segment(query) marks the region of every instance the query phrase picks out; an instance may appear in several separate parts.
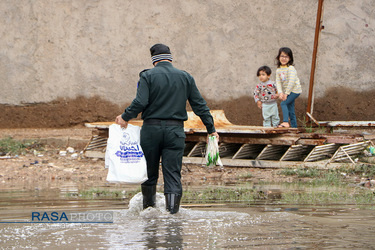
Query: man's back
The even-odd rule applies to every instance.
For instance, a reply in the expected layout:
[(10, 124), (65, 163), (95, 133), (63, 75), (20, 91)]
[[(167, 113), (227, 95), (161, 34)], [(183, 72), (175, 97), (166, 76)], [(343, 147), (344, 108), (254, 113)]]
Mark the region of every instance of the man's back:
[(139, 86), (139, 91), (144, 92), (148, 91), (149, 95), (147, 104), (142, 114), (142, 119), (166, 119), (187, 120), (186, 103), (192, 91), (191, 91), (194, 84), (194, 79), (186, 72), (178, 69), (168, 62), (159, 62), (154, 68), (142, 73)]

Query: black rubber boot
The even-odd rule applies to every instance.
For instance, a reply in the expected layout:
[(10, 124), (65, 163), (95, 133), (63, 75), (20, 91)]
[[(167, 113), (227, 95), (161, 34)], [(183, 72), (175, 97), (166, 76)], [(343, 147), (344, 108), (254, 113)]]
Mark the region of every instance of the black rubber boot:
[(141, 187), (143, 198), (143, 209), (145, 209), (148, 207), (153, 207), (155, 206), (156, 198), (156, 185), (154, 186), (145, 186), (141, 185)]
[(180, 203), (181, 197), (181, 195), (177, 194), (173, 194), (167, 193), (169, 194), (165, 194), (166, 208), (166, 210), (173, 214), (177, 213), (179, 210)]

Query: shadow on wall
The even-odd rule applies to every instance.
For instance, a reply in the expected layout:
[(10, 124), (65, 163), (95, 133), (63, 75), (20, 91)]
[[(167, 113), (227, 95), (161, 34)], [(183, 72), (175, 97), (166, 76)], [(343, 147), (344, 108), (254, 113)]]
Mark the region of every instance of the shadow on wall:
[[(83, 97), (78, 97), (75, 99), (60, 99), (47, 103), (41, 103), (18, 106), (0, 105), (0, 128), (63, 128), (81, 126), (88, 122), (113, 121), (118, 114), (122, 113), (127, 104), (120, 107), (118, 105), (102, 99), (98, 97), (87, 98)], [(314, 110), (313, 114), (314, 118), (320, 121), (375, 121), (375, 111), (373, 97), (375, 94), (375, 90), (364, 92), (356, 92), (349, 89), (341, 88), (339, 89), (331, 89), (327, 91), (325, 96), (320, 98), (316, 98), (314, 102)], [(257, 108), (252, 96), (245, 96), (234, 99), (220, 102), (206, 99), (210, 109), (223, 109), (229, 121), (237, 125), (262, 125), (262, 117), (261, 110)], [(299, 126), (303, 125), (307, 104), (307, 98), (298, 98), (296, 101), (296, 112)], [(280, 109), (280, 118), (282, 118), (282, 114)]]

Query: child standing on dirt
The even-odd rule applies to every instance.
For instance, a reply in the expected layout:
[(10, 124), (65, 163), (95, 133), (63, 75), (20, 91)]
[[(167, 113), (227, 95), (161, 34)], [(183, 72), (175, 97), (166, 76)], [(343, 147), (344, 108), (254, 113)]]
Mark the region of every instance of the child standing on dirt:
[(297, 121), (295, 113), (295, 99), (298, 98), (302, 90), (299, 79), (297, 75), (297, 72), (293, 65), (294, 65), (293, 54), (291, 49), (287, 47), (283, 47), (279, 49), (279, 52), (276, 58), (277, 65), (276, 76), (276, 84), (279, 97), (282, 101), (280, 105), (282, 110), (283, 116), (283, 122), (277, 127), (290, 127), (297, 128)]
[(277, 104), (276, 100), (277, 100), (278, 96), (275, 84), (274, 82), (270, 80), (271, 73), (272, 73), (271, 69), (267, 66), (263, 66), (258, 69), (257, 73), (258, 79), (259, 77), (260, 83), (256, 87), (254, 91), (254, 99), (258, 107), (262, 110), (263, 120), (263, 127), (277, 127), (280, 121), (279, 116)]

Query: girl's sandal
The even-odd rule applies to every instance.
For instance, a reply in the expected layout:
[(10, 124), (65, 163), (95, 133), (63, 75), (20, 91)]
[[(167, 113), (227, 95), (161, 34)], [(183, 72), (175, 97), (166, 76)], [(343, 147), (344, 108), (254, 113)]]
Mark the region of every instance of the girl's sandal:
[(278, 124), (278, 128), (289, 128), (290, 127), (288, 123), (287, 127), (286, 125), (283, 125), (283, 123), (279, 125)]

